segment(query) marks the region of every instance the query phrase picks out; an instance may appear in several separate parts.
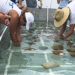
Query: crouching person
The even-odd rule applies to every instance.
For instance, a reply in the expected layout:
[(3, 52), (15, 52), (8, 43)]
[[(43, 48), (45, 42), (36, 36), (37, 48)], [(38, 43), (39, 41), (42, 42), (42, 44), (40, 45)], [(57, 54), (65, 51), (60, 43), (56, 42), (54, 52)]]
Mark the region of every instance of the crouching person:
[(28, 11), (28, 9), (27, 8), (23, 8), (22, 10), (18, 8), (16, 4), (11, 1), (5, 0), (0, 0), (1, 3), (0, 8), (1, 11), (5, 12), (5, 13), (10, 15), (11, 16), (9, 28), (10, 28), (10, 35), (13, 42), (15, 46), (20, 46), (21, 42), (21, 34), (20, 36), (21, 29), (21, 25), (25, 25), (27, 30), (29, 30), (30, 25), (34, 22), (34, 17), (32, 13)]
[[(54, 23), (55, 27), (61, 27), (59, 34), (60, 39), (64, 39), (65, 40), (70, 36), (73, 34), (75, 26), (75, 11), (74, 13), (75, 9), (75, 1), (74, 1), (70, 3), (65, 7), (61, 9), (57, 9), (55, 12), (53, 18), (54, 16)], [(64, 36), (63, 34), (65, 31), (67, 27), (67, 20), (69, 20), (70, 21), (69, 30)]]

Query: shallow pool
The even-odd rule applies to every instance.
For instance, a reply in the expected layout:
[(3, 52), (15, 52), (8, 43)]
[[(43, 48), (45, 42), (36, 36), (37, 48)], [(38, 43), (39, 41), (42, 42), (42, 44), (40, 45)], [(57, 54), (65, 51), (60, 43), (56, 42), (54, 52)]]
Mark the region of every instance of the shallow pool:
[[(40, 22), (38, 23), (34, 23), (34, 24), (33, 28), (32, 26), (29, 32), (24, 29), (26, 28), (22, 27), (21, 37), (22, 35), (22, 42), (20, 47), (14, 47), (11, 41), (10, 42), (10, 46), (7, 51), (4, 50), (0, 57), (1, 57), (0, 60), (0, 75), (31, 75), (29, 74), (34, 75), (75, 75), (75, 57), (73, 57), (68, 53), (66, 49), (67, 49), (68, 46), (66, 45), (66, 41), (61, 40), (58, 42), (53, 41), (57, 39), (58, 39), (57, 33), (59, 30), (58, 31), (51, 25), (53, 24), (48, 24), (48, 27), (47, 24), (44, 22)], [(59, 55), (54, 55), (52, 51), (53, 51), (52, 46), (55, 44), (60, 44), (64, 46), (63, 53)], [(46, 69), (42, 66), (43, 63), (47, 63), (45, 62), (55, 62), (59, 64), (60, 66), (58, 67)], [(74, 38), (74, 34), (73, 36), (68, 39), (72, 41), (75, 42)]]

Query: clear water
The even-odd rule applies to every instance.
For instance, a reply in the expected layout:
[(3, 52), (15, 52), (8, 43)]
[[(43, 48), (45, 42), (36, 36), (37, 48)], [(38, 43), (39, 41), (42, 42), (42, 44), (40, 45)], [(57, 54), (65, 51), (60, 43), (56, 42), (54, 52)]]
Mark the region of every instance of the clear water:
[[(22, 32), (21, 34), (22, 38), (22, 42), (20, 47), (14, 47), (11, 41), (10, 42), (10, 46), (7, 51), (8, 52), (4, 51), (2, 55), (1, 53), (0, 64), (0, 75), (75, 75), (75, 57), (73, 57), (67, 52), (66, 47), (67, 49), (66, 41), (59, 40), (61, 41), (58, 43), (54, 42), (54, 39), (57, 39), (58, 37), (55, 38), (56, 35), (57, 37), (57, 32), (59, 31), (56, 31), (54, 27), (53, 28), (52, 24), (48, 24), (50, 25), (46, 28), (47, 24), (43, 22), (38, 22), (40, 23), (35, 23), (33, 27), (32, 26), (29, 32), (24, 29), (24, 27), (22, 27)], [(62, 44), (64, 46), (63, 55), (54, 55), (52, 52), (52, 46), (55, 44)], [(46, 69), (42, 66), (40, 66), (44, 63), (46, 63), (47, 62), (55, 62), (59, 64), (60, 66), (58, 67)], [(48, 48), (46, 49), (40, 49), (41, 46), (45, 46)], [(74, 34), (73, 36), (69, 38), (72, 40), (74, 40), (73, 37), (74, 39)], [(24, 50), (27, 48), (33, 48), (30, 50)], [(36, 36), (37, 38), (37, 39), (35, 38)]]

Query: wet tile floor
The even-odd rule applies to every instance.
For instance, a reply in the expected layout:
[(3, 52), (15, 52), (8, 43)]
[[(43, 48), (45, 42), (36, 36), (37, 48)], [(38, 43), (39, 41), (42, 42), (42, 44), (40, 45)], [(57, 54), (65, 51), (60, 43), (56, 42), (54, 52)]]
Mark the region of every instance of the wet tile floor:
[[(10, 47), (7, 52), (2, 52), (4, 53), (1, 59), (0, 60), (0, 75), (31, 75), (29, 74), (34, 75), (75, 75), (75, 57), (70, 56), (70, 55), (66, 50), (66, 46), (64, 45), (66, 45), (65, 41), (61, 41), (63, 42), (59, 44), (62, 44), (64, 46), (63, 55), (54, 55), (52, 52), (52, 46), (55, 44), (54, 39), (56, 38), (54, 38), (57, 34), (57, 33), (54, 28), (53, 26), (47, 27), (46, 28), (45, 23), (42, 23), (40, 27), (40, 25), (37, 24), (35, 24), (35, 26), (33, 28), (32, 27), (28, 33), (28, 31), (24, 31), (23, 27), (22, 29), (23, 29), (21, 34), (22, 38), (22, 42), (20, 47), (14, 47), (10, 41)], [(45, 68), (41, 66), (41, 65), (46, 62), (55, 62), (59, 64), (61, 66), (49, 69), (45, 69)], [(38, 25), (37, 27), (36, 29), (36, 25), (37, 25)]]

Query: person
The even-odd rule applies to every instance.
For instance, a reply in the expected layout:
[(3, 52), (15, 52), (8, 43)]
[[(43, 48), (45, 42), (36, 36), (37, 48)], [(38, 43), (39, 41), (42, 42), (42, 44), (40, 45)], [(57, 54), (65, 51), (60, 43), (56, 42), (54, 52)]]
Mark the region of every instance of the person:
[[(26, 0), (26, 3), (27, 7), (32, 8), (36, 8), (37, 6), (37, 2), (39, 2), (39, 6), (37, 7), (42, 8), (42, 0)], [(19, 3), (18, 5), (21, 9), (23, 7), (22, 2), (24, 0), (19, 0)]]
[(59, 7), (57, 8), (61, 9), (65, 7), (66, 7), (66, 6), (69, 2), (69, 0), (57, 0), (57, 2), (59, 5)]
[(38, 8), (42, 8), (42, 0), (38, 0), (37, 3), (38, 1), (37, 5), (38, 3)]
[(10, 29), (10, 33), (11, 39), (12, 40), (14, 45), (16, 46), (20, 46), (21, 42), (21, 38), (20, 34), (21, 30), (21, 25), (26, 25), (26, 29), (29, 30), (30, 25), (34, 22), (34, 18), (33, 14), (29, 11), (28, 10), (27, 8), (19, 9), (15, 3), (9, 0), (0, 0), (1, 4), (0, 5), (0, 10), (11, 16), (10, 23), (10, 25), (8, 25)]
[(27, 7), (32, 8), (36, 8), (37, 6), (37, 1), (35, 0), (26, 0), (26, 3)]
[(0, 23), (3, 24), (9, 25), (10, 21), (9, 23), (9, 19), (12, 18), (4, 13), (5, 12), (0, 11)]
[[(26, 3), (27, 7), (32, 8), (38, 8), (36, 7), (42, 8), (42, 0), (26, 0)], [(38, 4), (39, 4), (39, 5), (38, 6)]]
[(40, 0), (40, 8), (42, 8), (42, 0)]
[[(75, 4), (75, 1), (74, 1), (70, 3), (65, 7), (61, 9), (57, 9), (55, 12), (53, 18), (54, 16), (54, 26), (57, 27), (62, 27), (60, 30), (59, 35), (60, 39), (64, 39), (65, 40), (70, 36), (73, 34), (75, 26), (75, 11), (74, 13), (75, 7), (74, 8)], [(67, 22), (66, 24), (67, 20), (69, 20), (70, 21), (69, 30), (63, 37), (63, 33), (65, 32), (67, 25), (66, 26)]]
[(17, 0), (19, 1), (15, 0), (10, 0), (16, 4), (17, 3), (19, 4), (17, 6), (21, 9), (25, 6), (22, 5), (22, 1), (24, 0)]

